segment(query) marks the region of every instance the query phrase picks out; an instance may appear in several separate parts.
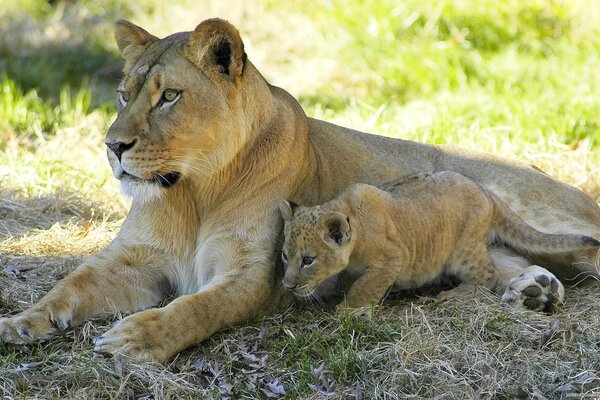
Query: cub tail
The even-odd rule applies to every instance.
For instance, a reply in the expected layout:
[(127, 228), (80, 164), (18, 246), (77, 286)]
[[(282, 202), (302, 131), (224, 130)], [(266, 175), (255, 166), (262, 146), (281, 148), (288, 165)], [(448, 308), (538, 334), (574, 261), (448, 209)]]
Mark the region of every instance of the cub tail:
[(488, 192), (494, 203), (495, 220), (493, 226), (499, 238), (513, 248), (526, 254), (555, 254), (582, 250), (597, 247), (600, 249), (600, 241), (588, 236), (576, 234), (550, 234), (541, 232), (529, 225), (509, 208), (503, 201), (493, 194)]

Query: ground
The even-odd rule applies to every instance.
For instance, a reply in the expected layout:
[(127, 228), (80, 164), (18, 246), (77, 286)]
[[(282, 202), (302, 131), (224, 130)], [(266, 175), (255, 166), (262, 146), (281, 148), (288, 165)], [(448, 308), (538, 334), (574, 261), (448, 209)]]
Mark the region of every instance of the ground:
[[(159, 1), (82, 0), (75, 2), (27, 0), (5, 4), (0, 11), (0, 316), (10, 315), (32, 304), (87, 256), (106, 245), (116, 233), (128, 207), (106, 162), (103, 135), (115, 114), (115, 95), (121, 64), (112, 35), (114, 19), (127, 17), (158, 36), (193, 27), (204, 18), (220, 16), (239, 26), (250, 58), (269, 81), (286, 89), (299, 99), (308, 115), (377, 134), (433, 143), (451, 144), (522, 159), (600, 199), (600, 73), (600, 4), (592, 0), (547, 0), (377, 1), (278, 2), (269, 0), (195, 2), (184, 0), (167, 5)], [(106, 330), (118, 316), (88, 322), (54, 341), (23, 347), (0, 345), (0, 394), (7, 398), (331, 398), (556, 398), (600, 396), (600, 319), (599, 286), (567, 288), (567, 304), (553, 315), (505, 309), (491, 293), (457, 302), (438, 303), (424, 293), (387, 299), (370, 321), (314, 306), (295, 309), (228, 330), (180, 354), (165, 366), (131, 364), (92, 354), (92, 338)]]

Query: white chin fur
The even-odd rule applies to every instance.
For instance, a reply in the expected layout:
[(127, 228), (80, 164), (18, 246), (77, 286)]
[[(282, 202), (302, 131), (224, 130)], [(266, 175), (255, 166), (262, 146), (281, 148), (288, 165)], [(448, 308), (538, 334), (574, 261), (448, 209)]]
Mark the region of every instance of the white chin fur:
[(122, 194), (133, 198), (133, 199), (142, 203), (148, 203), (148, 202), (160, 199), (163, 195), (164, 189), (158, 185), (153, 183), (139, 182), (125, 181), (121, 181), (120, 189)]

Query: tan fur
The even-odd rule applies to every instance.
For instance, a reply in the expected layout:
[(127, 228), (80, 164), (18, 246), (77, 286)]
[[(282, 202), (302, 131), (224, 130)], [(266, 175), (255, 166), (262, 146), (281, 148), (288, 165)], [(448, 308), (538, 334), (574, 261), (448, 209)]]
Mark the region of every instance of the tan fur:
[[(368, 135), (306, 117), (296, 100), (283, 90), (269, 85), (245, 56), (238, 30), (223, 20), (204, 21), (192, 32), (180, 32), (160, 40), (127, 21), (119, 21), (115, 37), (125, 59), (125, 76), (119, 87), (125, 104), (107, 133), (106, 142), (112, 146), (122, 143), (125, 147), (120, 163), (112, 149), (107, 151), (109, 162), (124, 191), (133, 197), (131, 210), (116, 238), (108, 247), (86, 261), (31, 308), (18, 315), (0, 320), (0, 337), (7, 342), (23, 343), (43, 338), (104, 312), (132, 312), (153, 306), (173, 289), (179, 296), (166, 307), (137, 312), (123, 320), (96, 341), (96, 350), (146, 360), (164, 361), (185, 347), (199, 342), (221, 329), (289, 304), (275, 266), (281, 223), (276, 204), (284, 198), (310, 205), (326, 201), (354, 182), (378, 184), (411, 173), (452, 169), (515, 199), (515, 212), (531, 223), (546, 217), (567, 227), (570, 222), (582, 224), (575, 232), (600, 237), (600, 211), (596, 203), (580, 191), (556, 181), (530, 167), (478, 154), (466, 154), (450, 149)], [(580, 267), (558, 262), (552, 266), (568, 275), (578, 274)], [(167, 88), (179, 91), (178, 99), (171, 103), (160, 102)]]
[(393, 286), (402, 289), (413, 289), (438, 280), (443, 274), (460, 280), (460, 286), (442, 294), (444, 298), (472, 293), (475, 285), (497, 290), (498, 273), (491, 263), (487, 248), (489, 231), (494, 227), (503, 241), (525, 252), (531, 251), (551, 253), (600, 247), (600, 242), (588, 237), (577, 235), (550, 235), (539, 232), (522, 221), (496, 196), (462, 175), (448, 171), (431, 174), (423, 174), (385, 184), (379, 188), (364, 184), (355, 184), (334, 199), (320, 206), (291, 208), (287, 202), (281, 208), (285, 223), (285, 239), (282, 256), (286, 268), (283, 285), (302, 297), (310, 297), (321, 283), (342, 272), (356, 280), (347, 293), (346, 304), (352, 308), (366, 307), (380, 301), (388, 289)]

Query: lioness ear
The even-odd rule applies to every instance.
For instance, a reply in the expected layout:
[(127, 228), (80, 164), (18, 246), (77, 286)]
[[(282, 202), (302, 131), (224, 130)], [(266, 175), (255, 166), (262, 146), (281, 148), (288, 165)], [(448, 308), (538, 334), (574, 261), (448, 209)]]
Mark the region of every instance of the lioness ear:
[(295, 211), (299, 206), (298, 204), (291, 202), (290, 202), (283, 200), (278, 205), (281, 214), (283, 218), (286, 222), (291, 220)]
[(320, 223), (324, 230), (323, 235), (324, 240), (332, 242), (340, 246), (348, 240), (350, 233), (349, 217), (339, 212), (332, 212), (325, 215), (320, 218)]
[(115, 38), (120, 51), (128, 66), (130, 66), (139, 58), (149, 43), (159, 40), (159, 39), (142, 28), (124, 19), (119, 19), (116, 23)]
[(209, 74), (233, 79), (241, 75), (246, 61), (246, 56), (243, 43), (238, 31), (233, 25), (226, 21), (221, 19), (216, 18), (206, 20), (199, 24), (189, 38), (185, 48), (185, 54), (187, 58), (200, 68)]

